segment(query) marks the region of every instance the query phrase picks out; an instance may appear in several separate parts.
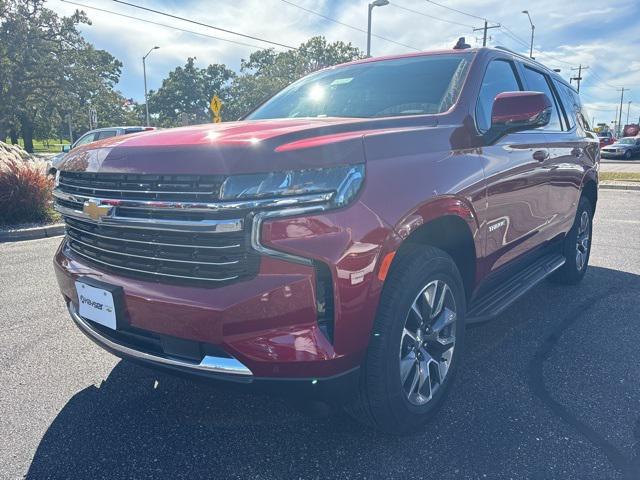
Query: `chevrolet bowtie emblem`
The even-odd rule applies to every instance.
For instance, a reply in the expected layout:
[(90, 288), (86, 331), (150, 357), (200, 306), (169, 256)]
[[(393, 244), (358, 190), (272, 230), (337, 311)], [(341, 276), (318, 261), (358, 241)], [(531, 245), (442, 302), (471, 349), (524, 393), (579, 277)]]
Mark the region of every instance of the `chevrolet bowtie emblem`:
[(100, 205), (97, 201), (93, 200), (89, 200), (84, 202), (83, 207), (83, 213), (90, 217), (92, 219), (96, 221), (105, 216), (110, 215), (113, 207), (109, 205)]

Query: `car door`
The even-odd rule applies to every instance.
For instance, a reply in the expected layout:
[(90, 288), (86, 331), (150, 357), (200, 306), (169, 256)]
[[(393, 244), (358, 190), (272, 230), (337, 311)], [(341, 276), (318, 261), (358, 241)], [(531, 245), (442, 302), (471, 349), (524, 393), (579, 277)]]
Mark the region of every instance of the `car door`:
[[(546, 203), (546, 175), (542, 165), (548, 155), (544, 133), (537, 131), (508, 133), (493, 143), (482, 148), (482, 153), (486, 183), (487, 213), (484, 224), (485, 244), (485, 255), (488, 263), (487, 268), (491, 271), (496, 271), (534, 249), (540, 242), (540, 231), (548, 223), (549, 209)], [(495, 59), (489, 63), (485, 72), (480, 91), (476, 111), (476, 121), (479, 132), (484, 133), (491, 126), (491, 110), (495, 96), (502, 92), (524, 90), (514, 62), (504, 59)]]
[(552, 120), (547, 126), (542, 128), (547, 138), (550, 156), (540, 165), (545, 169), (547, 176), (548, 207), (551, 213), (549, 225), (546, 227), (545, 240), (551, 240), (557, 237), (562, 237), (572, 226), (580, 194), (582, 180), (587, 169), (594, 164), (590, 156), (592, 151), (591, 144), (596, 142), (594, 138), (587, 133), (576, 119), (580, 109), (579, 100), (572, 88), (557, 79), (552, 79), (549, 74), (524, 64), (523, 69), (524, 80), (528, 89), (545, 92), (553, 104)]

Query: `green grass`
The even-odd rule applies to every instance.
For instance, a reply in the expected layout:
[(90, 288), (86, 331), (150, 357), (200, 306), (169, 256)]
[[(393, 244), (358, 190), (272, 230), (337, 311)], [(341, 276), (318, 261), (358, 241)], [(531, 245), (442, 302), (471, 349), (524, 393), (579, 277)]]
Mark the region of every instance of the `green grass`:
[[(34, 140), (34, 153), (61, 153), (61, 144), (66, 144), (70, 143), (66, 140), (61, 141), (58, 139), (50, 139), (46, 141), (42, 140)], [(24, 147), (24, 143), (22, 137), (17, 141), (21, 147)], [(10, 139), (4, 139), (5, 143), (10, 143)]]
[(599, 178), (604, 181), (607, 180), (621, 181), (636, 182), (640, 182), (640, 172), (600, 172)]

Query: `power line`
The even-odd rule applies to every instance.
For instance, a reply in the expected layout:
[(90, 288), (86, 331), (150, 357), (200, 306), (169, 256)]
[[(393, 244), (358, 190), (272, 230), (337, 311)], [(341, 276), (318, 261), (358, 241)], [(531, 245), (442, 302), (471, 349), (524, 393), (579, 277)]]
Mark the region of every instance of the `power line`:
[(616, 86), (609, 83), (602, 78), (597, 72), (592, 69), (591, 73), (594, 77), (595, 79), (600, 80), (600, 82), (614, 89), (617, 89), (621, 87), (617, 86)]
[[(318, 16), (332, 22), (349, 28), (366, 34), (367, 30), (351, 25), (328, 16), (316, 11), (307, 8), (288, 0), (281, 0), (282, 2), (307, 12)], [(421, 49), (400, 42), (372, 33), (371, 35), (382, 40), (402, 46), (408, 48), (418, 51), (421, 51)]]
[[(481, 20), (487, 20), (483, 17), (482, 17), (462, 11), (446, 5), (441, 4), (431, 0), (426, 0), (427, 2), (435, 5), (458, 13), (463, 15)], [(493, 23), (498, 23), (496, 22), (490, 22)]]
[[(424, 0), (427, 2), (437, 6), (469, 17), (478, 19), (496, 24), (500, 24), (500, 22), (493, 21), (452, 7), (430, 0)], [(508, 27), (502, 24), (501, 27), (509, 37), (526, 47), (530, 47), (530, 44), (521, 38)], [(538, 50), (533, 50), (538, 53), (536, 55), (551, 59), (558, 63), (573, 66), (574, 64), (557, 58), (549, 54), (547, 54)]]
[(233, 31), (194, 20), (182, 17), (150, 8), (134, 4), (120, 0), (113, 0), (114, 2), (147, 11), (172, 18), (217, 30), (247, 38), (282, 47), (294, 50), (297, 48), (295, 47), (277, 42), (272, 41), (255, 36)]
[(261, 49), (264, 47), (258, 45), (241, 42), (211, 35), (186, 29), (149, 20), (142, 18), (121, 13), (105, 9), (87, 5), (68, 0), (61, 0), (62, 2), (71, 4), (77, 6), (94, 10), (118, 16), (135, 20), (154, 25), (172, 29), (183, 32), (218, 40), (252, 48)]
[(439, 21), (444, 22), (451, 24), (465, 27), (471, 29), (475, 28), (471, 25), (462, 23), (449, 20), (434, 16), (394, 3), (389, 3), (389, 5), (408, 12), (419, 15)]

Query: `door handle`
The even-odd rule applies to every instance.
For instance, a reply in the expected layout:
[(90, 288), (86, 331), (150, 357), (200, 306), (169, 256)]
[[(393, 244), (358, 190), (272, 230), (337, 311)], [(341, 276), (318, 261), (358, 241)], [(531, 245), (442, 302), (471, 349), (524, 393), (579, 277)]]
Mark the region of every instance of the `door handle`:
[(547, 150), (536, 150), (533, 154), (533, 158), (537, 161), (542, 162), (549, 158), (549, 154)]

